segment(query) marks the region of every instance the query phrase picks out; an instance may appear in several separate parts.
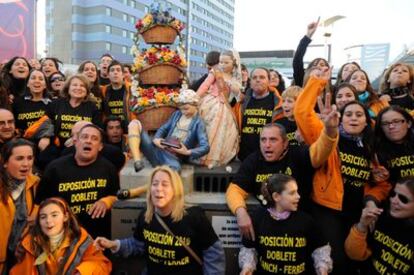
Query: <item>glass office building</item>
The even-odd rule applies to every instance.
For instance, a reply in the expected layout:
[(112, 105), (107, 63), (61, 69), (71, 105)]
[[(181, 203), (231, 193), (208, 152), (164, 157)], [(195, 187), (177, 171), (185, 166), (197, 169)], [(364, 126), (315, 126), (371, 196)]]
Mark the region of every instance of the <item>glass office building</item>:
[[(133, 37), (135, 33), (135, 23), (138, 18), (142, 18), (148, 11), (152, 1), (138, 0), (46, 0), (46, 39), (47, 55), (59, 57), (64, 63), (77, 64), (87, 59), (97, 61), (103, 53), (110, 53), (121, 62), (132, 63), (132, 58), (130, 52)], [(178, 0), (174, 1), (157, 1), (171, 7), (174, 16), (185, 23), (186, 27), (182, 33), (187, 53), (189, 67), (187, 72), (191, 80), (197, 78), (206, 72), (204, 64), (205, 55), (211, 50), (221, 51), (233, 47), (234, 15), (234, 0)]]

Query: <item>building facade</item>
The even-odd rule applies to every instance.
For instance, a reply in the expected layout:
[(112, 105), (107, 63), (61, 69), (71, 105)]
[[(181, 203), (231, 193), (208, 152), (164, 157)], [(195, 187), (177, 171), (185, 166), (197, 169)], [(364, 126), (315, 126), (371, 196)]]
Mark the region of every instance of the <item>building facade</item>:
[[(147, 0), (46, 0), (46, 39), (47, 55), (60, 58), (64, 63), (78, 64), (85, 60), (98, 61), (100, 56), (104, 53), (110, 53), (118, 60), (125, 63), (131, 63), (133, 58), (130, 52), (135, 32), (135, 22), (147, 13), (152, 2)], [(233, 48), (234, 16), (234, 0), (172, 0), (159, 2), (171, 7), (173, 16), (185, 23), (186, 27), (182, 33), (186, 45), (188, 64), (188, 77), (194, 80), (206, 72), (204, 58), (211, 49), (220, 51)]]

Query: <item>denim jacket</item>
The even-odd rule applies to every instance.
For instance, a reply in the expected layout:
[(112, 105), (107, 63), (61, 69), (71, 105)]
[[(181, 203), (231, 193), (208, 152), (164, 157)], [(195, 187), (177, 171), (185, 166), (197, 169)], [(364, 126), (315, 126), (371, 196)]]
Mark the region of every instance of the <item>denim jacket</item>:
[[(187, 137), (183, 142), (186, 147), (191, 150), (190, 159), (197, 159), (207, 154), (210, 149), (204, 123), (201, 118), (197, 113), (193, 118), (189, 126)], [(158, 129), (154, 137), (155, 138), (166, 138), (172, 136), (173, 131), (182, 115), (182, 113), (178, 110), (172, 114), (169, 120)]]

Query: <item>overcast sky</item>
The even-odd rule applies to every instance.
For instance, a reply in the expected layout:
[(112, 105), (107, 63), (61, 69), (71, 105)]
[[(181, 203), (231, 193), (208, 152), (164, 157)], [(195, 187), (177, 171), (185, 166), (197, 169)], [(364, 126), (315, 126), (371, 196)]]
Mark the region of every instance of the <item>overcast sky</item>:
[[(305, 33), (307, 24), (321, 16), (321, 20), (337, 15), (347, 16), (333, 25), (331, 41), (333, 51), (332, 56), (332, 62), (335, 66), (339, 66), (347, 60), (343, 48), (354, 45), (373, 43), (391, 43), (390, 62), (403, 50), (404, 45), (413, 46), (414, 42), (414, 0), (298, 0), (235, 0), (235, 21), (234, 48), (240, 51), (280, 50), (295, 49), (299, 41)], [(43, 54), (44, 46), (44, 31), (39, 27), (38, 36), (38, 52)], [(324, 30), (320, 27), (314, 37), (313, 43), (322, 45), (325, 41), (323, 36)], [(39, 8), (38, 12), (39, 26), (44, 26), (44, 10)], [(38, 0), (38, 6), (43, 8), (45, 0)], [(321, 48), (321, 55), (325, 52)]]
[[(236, 0), (235, 7), (235, 26), (234, 47), (240, 51), (296, 49), (298, 42), (306, 32), (307, 24), (317, 20), (318, 16), (324, 19), (337, 15), (347, 16), (333, 25), (331, 41), (333, 50), (333, 65), (338, 66), (347, 60), (343, 48), (353, 45), (375, 43), (391, 43), (390, 62), (403, 50), (404, 45), (413, 46), (414, 42), (413, 30), (414, 32), (414, 0), (314, 0), (310, 1), (306, 0)], [(324, 44), (323, 29), (319, 28), (314, 37), (314, 44)]]

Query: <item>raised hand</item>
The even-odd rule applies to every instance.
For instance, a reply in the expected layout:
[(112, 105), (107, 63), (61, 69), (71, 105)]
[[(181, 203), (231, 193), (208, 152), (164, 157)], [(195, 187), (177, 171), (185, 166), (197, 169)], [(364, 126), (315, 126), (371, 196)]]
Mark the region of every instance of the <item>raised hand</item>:
[(310, 23), (307, 27), (307, 31), (306, 36), (310, 38), (312, 38), (313, 35), (317, 29), (320, 21), (320, 17), (319, 16), (316, 22), (314, 22)]
[(359, 222), (357, 225), (358, 230), (365, 233), (366, 232), (367, 232), (371, 224), (375, 223), (375, 222), (380, 214), (383, 212), (383, 209), (368, 206), (363, 209), (361, 217)]

